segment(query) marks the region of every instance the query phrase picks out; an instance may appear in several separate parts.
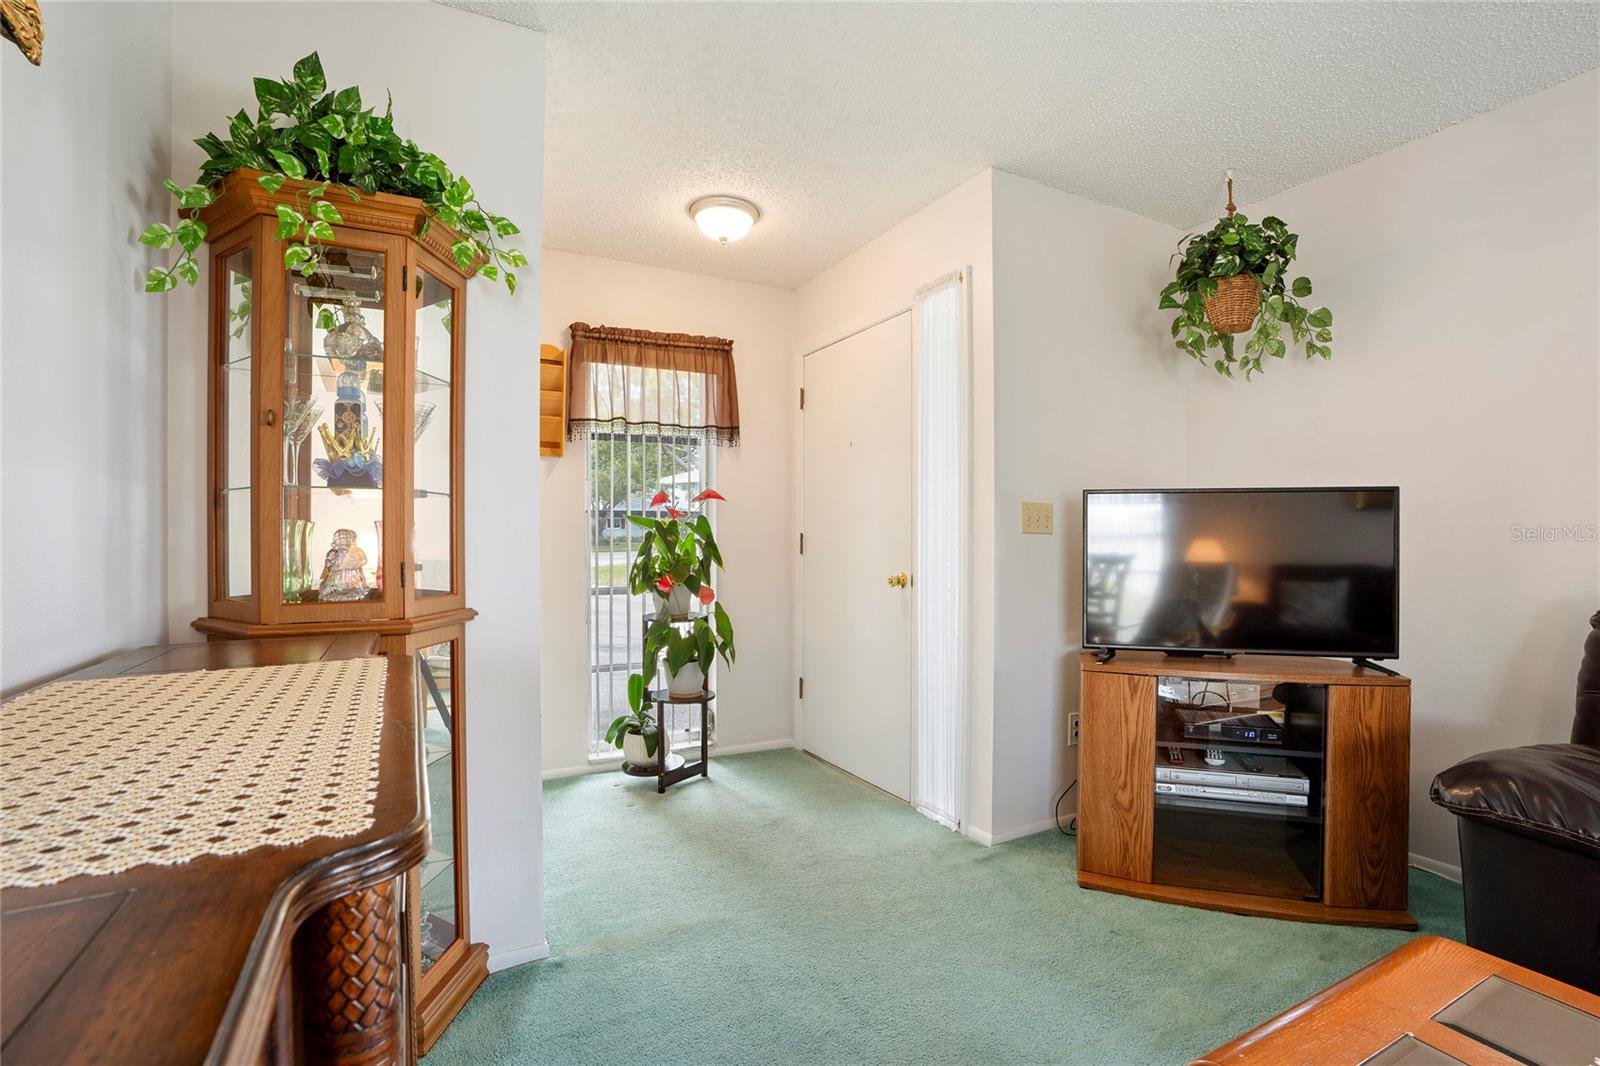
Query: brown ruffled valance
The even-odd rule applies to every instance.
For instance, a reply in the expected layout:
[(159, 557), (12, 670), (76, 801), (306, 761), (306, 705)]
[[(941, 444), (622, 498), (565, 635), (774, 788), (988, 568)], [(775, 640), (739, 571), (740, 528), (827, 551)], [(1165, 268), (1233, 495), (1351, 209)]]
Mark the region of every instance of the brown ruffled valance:
[(739, 437), (737, 390), (731, 341), (719, 338), (576, 323), (571, 324), (568, 439), (579, 440), (595, 430), (612, 430), (627, 426), (656, 427), (677, 432), (702, 433), (714, 444), (737, 445)]

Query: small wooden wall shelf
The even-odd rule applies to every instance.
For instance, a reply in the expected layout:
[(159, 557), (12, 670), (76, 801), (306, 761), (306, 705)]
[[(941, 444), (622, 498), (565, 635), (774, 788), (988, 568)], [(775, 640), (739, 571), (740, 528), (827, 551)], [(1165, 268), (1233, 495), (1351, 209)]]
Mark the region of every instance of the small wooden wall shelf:
[[(1337, 660), (1243, 655), (1231, 659), (1170, 657), (1151, 652), (1123, 652), (1104, 664), (1086, 651), (1081, 656), (1081, 706), (1079, 778), (1078, 882), (1082, 887), (1243, 914), (1339, 924), (1416, 929), (1416, 920), (1407, 910), (1410, 680)], [(1237, 803), (1196, 803), (1187, 810), (1154, 790), (1158, 760), (1168, 766), (1170, 747), (1195, 757), (1186, 761), (1204, 770), (1204, 748), (1217, 742), (1186, 739), (1158, 711), (1158, 680), (1165, 677), (1220, 684), (1293, 685), (1319, 708), (1283, 747), (1231, 743), (1229, 751), (1292, 762), (1309, 769), (1311, 801), (1304, 810), (1275, 817), (1269, 808), (1245, 809)], [(1200, 830), (1173, 830), (1174, 818), (1190, 818)], [(1283, 833), (1269, 846), (1258, 842), (1272, 833)]]
[(558, 457), (563, 455), (566, 431), (568, 394), (567, 385), (567, 352), (557, 346), (546, 344), (541, 346), (540, 359), (540, 453), (542, 457)]

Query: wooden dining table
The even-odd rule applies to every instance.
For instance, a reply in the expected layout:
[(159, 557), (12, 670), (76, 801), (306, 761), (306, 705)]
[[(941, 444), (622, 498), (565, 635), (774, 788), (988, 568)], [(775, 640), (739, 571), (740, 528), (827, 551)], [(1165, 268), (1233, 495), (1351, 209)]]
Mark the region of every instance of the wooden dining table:
[[(142, 865), (117, 874), (73, 877), (47, 886), (0, 889), (0, 1055), (8, 1065), (83, 1063), (375, 1063), (413, 1060), (405, 874), (423, 859), (428, 845), (421, 748), (410, 658), (391, 655), (387, 665), (372, 825), (356, 835), (261, 847), (235, 855), (206, 855), (175, 865)], [(373, 636), (365, 634), (146, 647), (69, 675), (69, 680), (315, 662), (373, 655)]]

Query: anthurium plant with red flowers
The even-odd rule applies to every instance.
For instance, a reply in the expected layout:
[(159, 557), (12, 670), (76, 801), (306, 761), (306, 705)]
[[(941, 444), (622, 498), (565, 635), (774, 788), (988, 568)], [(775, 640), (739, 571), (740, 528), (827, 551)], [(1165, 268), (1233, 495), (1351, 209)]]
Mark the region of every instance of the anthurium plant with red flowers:
[[(630, 587), (633, 594), (655, 593), (663, 604), (646, 634), (642, 672), (631, 674), (628, 685), (629, 712), (614, 719), (606, 733), (607, 741), (622, 749), (627, 734), (642, 735), (648, 756), (655, 758), (659, 742), (656, 723), (646, 709), (646, 696), (663, 662), (671, 679), (668, 686), (674, 693), (699, 692), (717, 655), (730, 667), (736, 659), (733, 624), (712, 586), (713, 572), (724, 565), (708, 516), (672, 506), (666, 492), (658, 492), (648, 506), (665, 510), (666, 518), (629, 515), (629, 521), (646, 530), (630, 569)], [(708, 611), (690, 619), (686, 608), (677, 618), (670, 608), (675, 589), (686, 591)], [(689, 500), (689, 507), (726, 498), (709, 488)]]
[[(628, 515), (628, 521), (645, 530), (628, 575), (633, 594), (654, 593), (665, 601), (679, 585), (707, 606), (714, 602), (715, 594), (711, 586), (712, 570), (723, 565), (710, 521), (704, 513), (681, 510), (670, 504), (668, 494), (663, 491), (656, 494), (649, 503), (650, 510), (664, 508), (667, 517)], [(689, 500), (690, 507), (725, 498), (713, 489), (706, 489)]]

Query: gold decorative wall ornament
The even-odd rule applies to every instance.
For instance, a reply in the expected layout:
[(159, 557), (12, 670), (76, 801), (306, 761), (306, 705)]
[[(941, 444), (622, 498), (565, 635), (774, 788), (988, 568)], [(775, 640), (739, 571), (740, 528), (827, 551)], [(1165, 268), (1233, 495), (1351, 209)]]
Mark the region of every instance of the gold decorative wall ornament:
[(0, 36), (15, 43), (24, 56), (35, 66), (41, 65), (43, 35), (42, 17), (37, 0), (0, 0)]

